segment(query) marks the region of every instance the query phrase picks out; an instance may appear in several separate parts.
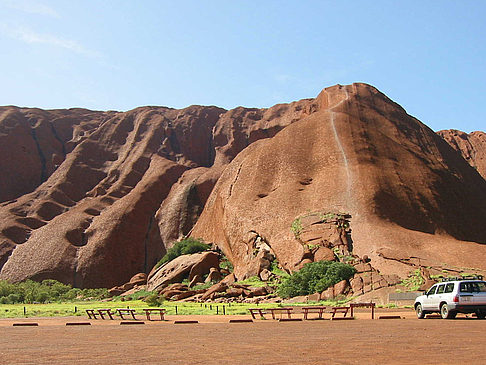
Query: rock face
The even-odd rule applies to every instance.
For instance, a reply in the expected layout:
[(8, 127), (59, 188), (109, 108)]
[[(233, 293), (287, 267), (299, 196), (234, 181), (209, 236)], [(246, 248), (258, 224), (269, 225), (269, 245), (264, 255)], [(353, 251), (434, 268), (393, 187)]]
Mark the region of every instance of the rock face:
[(46, 111), (42, 110), (12, 107), (0, 107), (0, 168), (0, 202), (11, 200), (33, 191), (42, 183), (46, 181), (78, 144), (87, 138), (105, 119), (117, 114), (116, 112), (95, 112), (83, 109), (56, 110)]
[(443, 131), (436, 132), (442, 137), (456, 150), (461, 153), (464, 159), (472, 166), (486, 179), (486, 133), (478, 131), (469, 134), (456, 130), (443, 130)]
[[(328, 87), (316, 99), (317, 111), (287, 127), (272, 138), (256, 142), (245, 149), (228, 165), (218, 181), (191, 235), (219, 244), (235, 266), (235, 275), (239, 279), (253, 275), (256, 257), (254, 242), (248, 235), (262, 237), (285, 269), (293, 270), (303, 263), (312, 261), (302, 242), (293, 232), (295, 220), (309, 212), (339, 212), (349, 214), (352, 229), (350, 242), (354, 255), (362, 258), (368, 256), (373, 266), (382, 273), (406, 276), (412, 267), (411, 258), (417, 258), (436, 264), (441, 263), (461, 267), (486, 268), (486, 180), (439, 136), (373, 87), (363, 84)], [(329, 240), (324, 228), (314, 239), (318, 241)], [(312, 231), (306, 239), (311, 240)]]
[[(267, 271), (276, 259), (286, 271), (296, 270), (305, 263), (350, 255), (364, 260), (368, 256), (373, 269), (383, 275), (398, 274), (403, 277), (418, 263), (425, 262), (438, 270), (443, 263), (458, 267), (486, 268), (484, 257), (486, 246), (486, 182), (484, 178), (484, 134), (476, 132), (464, 138), (436, 134), (374, 88), (364, 84), (328, 87), (317, 98), (261, 109), (238, 108), (228, 111), (215, 107), (192, 106), (181, 110), (159, 107), (142, 107), (126, 112), (100, 112), (77, 109), (48, 111), (0, 106), (0, 279), (16, 280), (53, 278), (79, 287), (115, 287), (128, 282), (137, 273), (148, 273), (175, 240), (188, 234), (217, 244), (234, 264), (237, 280)], [(340, 226), (339, 219), (314, 219), (329, 213), (348, 217), (351, 227)], [(296, 237), (294, 229), (300, 220), (302, 228)]]
[(191, 230), (222, 170), (246, 146), (259, 139), (271, 137), (287, 125), (314, 111), (312, 99), (284, 105), (277, 105), (269, 109), (251, 109), (239, 108), (228, 111), (215, 107), (192, 106), (182, 110), (159, 107), (141, 107), (125, 113), (77, 110), (47, 111), (9, 107), (0, 107), (0, 146), (1, 150), (0, 203), (0, 278), (15, 281), (51, 278), (80, 287), (111, 287), (126, 283), (136, 272), (148, 273), (175, 240)]

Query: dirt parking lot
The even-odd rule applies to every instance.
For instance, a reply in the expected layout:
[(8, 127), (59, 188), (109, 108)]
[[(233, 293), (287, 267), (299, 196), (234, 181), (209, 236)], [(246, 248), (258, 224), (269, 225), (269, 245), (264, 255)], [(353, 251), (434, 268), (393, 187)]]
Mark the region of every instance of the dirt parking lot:
[[(408, 312), (405, 319), (389, 320), (376, 320), (366, 319), (368, 313), (359, 313), (357, 321), (329, 321), (279, 322), (270, 320), (251, 323), (228, 323), (229, 317), (219, 316), (195, 316), (187, 319), (199, 320), (199, 324), (174, 324), (173, 320), (182, 318), (168, 317), (168, 322), (147, 322), (143, 325), (122, 326), (119, 321), (91, 321), (92, 326), (66, 326), (65, 322), (82, 321), (86, 319), (74, 318), (0, 320), (0, 364), (66, 364), (74, 362), (81, 364), (148, 364), (165, 363), (188, 364), (414, 364), (455, 364), (459, 363), (484, 364), (486, 360), (486, 321), (463, 317), (455, 320), (427, 319), (418, 321)], [(21, 322), (38, 322), (39, 327), (15, 327), (11, 324)]]

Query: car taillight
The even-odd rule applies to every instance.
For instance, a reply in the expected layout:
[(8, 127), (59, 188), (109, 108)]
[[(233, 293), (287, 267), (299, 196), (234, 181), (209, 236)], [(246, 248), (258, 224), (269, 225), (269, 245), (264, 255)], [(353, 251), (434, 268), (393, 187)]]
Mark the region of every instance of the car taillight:
[(457, 294), (455, 297), (454, 295), (453, 302), (457, 302), (455, 303), (459, 302), (459, 297)]

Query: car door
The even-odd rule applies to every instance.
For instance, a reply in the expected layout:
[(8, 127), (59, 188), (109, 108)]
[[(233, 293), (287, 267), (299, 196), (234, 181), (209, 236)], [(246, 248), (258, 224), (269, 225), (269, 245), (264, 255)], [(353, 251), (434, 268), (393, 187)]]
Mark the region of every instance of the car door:
[(436, 292), (438, 285), (435, 285), (429, 289), (426, 294), (423, 301), (423, 309), (426, 310), (432, 310), (434, 296)]
[(446, 284), (439, 284), (436, 292), (433, 296), (432, 294), (431, 303), (431, 310), (436, 310), (438, 311), (440, 309), (439, 306), (442, 301), (445, 300), (445, 290)]

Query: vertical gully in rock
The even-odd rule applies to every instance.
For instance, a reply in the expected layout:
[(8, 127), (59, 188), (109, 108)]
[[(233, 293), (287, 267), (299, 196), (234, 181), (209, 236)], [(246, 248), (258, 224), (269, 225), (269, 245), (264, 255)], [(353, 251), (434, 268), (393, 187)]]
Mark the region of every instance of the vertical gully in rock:
[(146, 273), (150, 272), (148, 270), (148, 246), (147, 248), (150, 238), (150, 234), (155, 218), (155, 214), (152, 214), (149, 220), (148, 226), (144, 240), (144, 272)]
[(353, 205), (351, 196), (352, 194), (352, 178), (347, 156), (344, 148), (341, 142), (335, 123), (335, 117), (336, 113), (333, 109), (341, 105), (341, 104), (349, 99), (348, 90), (344, 89), (346, 96), (346, 98), (342, 100), (331, 109), (330, 110), (330, 119), (334, 137), (339, 150), (342, 156), (346, 174), (346, 191), (345, 202), (348, 209)]
[(32, 137), (36, 145), (39, 156), (39, 157), (41, 164), (41, 172), (40, 183), (42, 183), (47, 180), (47, 176), (46, 159), (42, 151), (39, 143), (37, 137), (35, 128), (32, 128)]
[(63, 141), (59, 136), (53, 124), (51, 122), (51, 130), (54, 136), (60, 143), (62, 148), (63, 157), (65, 160), (66, 154), (66, 150), (65, 145)]

